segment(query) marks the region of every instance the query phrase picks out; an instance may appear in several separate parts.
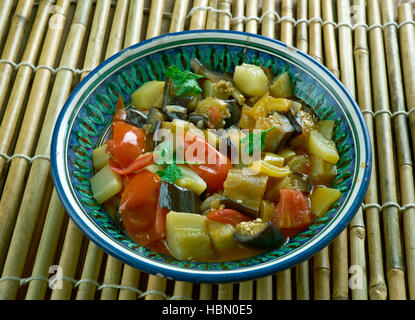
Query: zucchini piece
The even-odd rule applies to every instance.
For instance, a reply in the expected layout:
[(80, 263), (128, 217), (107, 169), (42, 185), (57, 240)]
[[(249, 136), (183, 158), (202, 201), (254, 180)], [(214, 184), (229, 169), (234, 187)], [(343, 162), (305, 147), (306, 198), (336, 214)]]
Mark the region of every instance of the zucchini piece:
[(95, 170), (100, 170), (107, 164), (110, 157), (110, 154), (106, 152), (107, 144), (104, 144), (99, 147), (95, 149), (94, 150), (92, 153), (92, 163)]
[(214, 193), (205, 199), (202, 203), (200, 207), (200, 212), (204, 215), (208, 213), (213, 209), (219, 209), (221, 203), (220, 203), (222, 195), (218, 193)]
[(281, 231), (270, 221), (264, 223), (260, 218), (255, 220), (246, 222), (242, 222), (237, 225), (234, 235), (234, 239), (239, 242), (248, 247), (254, 249), (272, 249), (280, 247), (284, 242), (284, 237)]
[(313, 187), (309, 177), (307, 175), (299, 173), (294, 173), (283, 179), (279, 185), (279, 190), (286, 189), (298, 190), (305, 193), (309, 193), (312, 191)]
[(263, 69), (256, 65), (243, 63), (243, 64), (236, 67), (233, 76), (233, 80), (237, 88), (244, 94), (251, 96), (262, 96), (269, 90), (268, 78)]
[(123, 186), (122, 180), (120, 176), (112, 171), (108, 164), (107, 164), (98, 172), (92, 177), (90, 181), (91, 185), (91, 189), (94, 197), (98, 204), (101, 204), (109, 199), (118, 193), (122, 190)]
[(203, 258), (207, 258), (213, 255), (213, 251), (211, 247), (211, 241), (207, 227), (206, 217), (201, 215), (170, 211), (166, 216), (166, 239), (169, 250), (173, 257), (180, 260), (191, 260)]
[(182, 173), (184, 177), (178, 178), (175, 182), (175, 184), (183, 188), (189, 189), (195, 193), (200, 196), (205, 190), (206, 190), (207, 186), (206, 182), (191, 169), (189, 167), (182, 165), (178, 165), (178, 167)]
[(273, 97), (280, 98), (287, 98), (294, 97), (294, 93), (292, 87), (290, 77), (287, 71), (283, 73), (279, 74), (273, 81), (270, 87), (270, 93)]
[(336, 165), (328, 162), (315, 155), (311, 155), (310, 160), (310, 176), (314, 184), (319, 185), (331, 185), (332, 180), (336, 176), (337, 172)]
[(231, 224), (226, 224), (209, 219), (207, 219), (207, 224), (208, 230), (213, 246), (217, 251), (222, 252), (227, 250), (235, 246), (236, 242), (234, 239), (234, 235), (235, 229)]
[(224, 196), (252, 209), (252, 216), (257, 217), (259, 213), (260, 204), (263, 197), (268, 179), (268, 176), (262, 175), (245, 175), (242, 169), (238, 169), (233, 168), (229, 172), (227, 177), (224, 183)]
[(321, 187), (316, 187), (313, 191), (311, 195), (311, 210), (314, 215), (318, 217), (321, 217), (328, 211), (332, 204), (336, 202), (340, 198), (341, 194), (339, 190), (331, 188)]
[(330, 163), (335, 164), (339, 161), (339, 157), (336, 146), (334, 142), (324, 137), (325, 136), (316, 130), (311, 130), (308, 141), (309, 141), (308, 147), (311, 154), (316, 155), (320, 157), (324, 160)]
[(333, 120), (319, 120), (317, 124), (317, 130), (327, 139), (332, 140), (334, 131), (335, 123)]
[(296, 157), (296, 152), (294, 150), (290, 149), (283, 149), (278, 153), (284, 160), (283, 164), (285, 164), (289, 162), (295, 155)]
[(188, 189), (180, 187), (174, 184), (170, 183), (166, 181), (162, 181), (160, 186), (159, 197), (159, 203), (161, 208), (164, 208), (169, 210), (190, 213), (199, 213), (200, 208), (200, 204), (199, 197), (192, 191)]
[(154, 106), (161, 107), (161, 98), (163, 94), (164, 85), (164, 81), (158, 81), (152, 80), (154, 81), (148, 81), (143, 84), (136, 90), (131, 94), (131, 101), (134, 107), (141, 109), (149, 109)]
[(292, 172), (296, 172), (305, 173), (310, 165), (310, 161), (307, 156), (303, 155), (295, 155), (287, 164), (287, 165), (290, 169)]
[(278, 167), (282, 167), (284, 163), (284, 157), (280, 155), (273, 153), (267, 152), (262, 160), (270, 164)]

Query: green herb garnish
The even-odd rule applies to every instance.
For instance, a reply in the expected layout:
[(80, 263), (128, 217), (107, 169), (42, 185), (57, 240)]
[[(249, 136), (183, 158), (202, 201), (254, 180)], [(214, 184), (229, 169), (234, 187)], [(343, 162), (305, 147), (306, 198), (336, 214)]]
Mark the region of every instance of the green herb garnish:
[(168, 182), (173, 183), (178, 179), (184, 176), (183, 175), (183, 174), (179, 167), (174, 163), (173, 163), (169, 165), (163, 170), (159, 170), (155, 173), (158, 174), (160, 176), (163, 181), (167, 181)]
[(265, 144), (266, 134), (272, 130), (276, 128), (274, 127), (273, 127), (266, 130), (262, 130), (261, 132), (251, 132), (243, 138), (242, 138), (240, 143), (245, 144), (244, 149), (244, 151), (250, 155), (251, 155), (257, 150), (259, 146), (256, 144), (254, 144), (254, 141), (258, 141), (256, 137), (258, 137), (259, 134), (260, 136), (260, 147), (262, 152), (265, 148)]
[(171, 78), (173, 82), (174, 86), (176, 90), (176, 96), (181, 96), (187, 94), (198, 94), (202, 93), (202, 89), (199, 86), (197, 80), (205, 77), (200, 75), (199, 75), (187, 70), (182, 71), (176, 66), (170, 66), (165, 72), (165, 76)]

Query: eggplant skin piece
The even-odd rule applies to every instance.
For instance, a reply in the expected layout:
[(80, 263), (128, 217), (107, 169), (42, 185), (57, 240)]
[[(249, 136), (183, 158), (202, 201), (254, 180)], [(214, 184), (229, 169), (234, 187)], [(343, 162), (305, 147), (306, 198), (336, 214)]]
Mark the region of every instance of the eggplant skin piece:
[(198, 196), (192, 191), (188, 189), (180, 187), (172, 183), (166, 181), (162, 181), (160, 188), (159, 195), (159, 201), (160, 207), (173, 211), (177, 212), (194, 213), (199, 213), (200, 209), (200, 201)]
[(220, 202), (221, 204), (225, 205), (225, 208), (232, 209), (249, 216), (252, 217), (257, 217), (259, 213), (258, 214), (258, 210), (255, 209), (238, 202), (225, 196), (222, 196)]
[(234, 239), (245, 246), (254, 249), (274, 249), (280, 247), (284, 243), (285, 239), (281, 231), (271, 222), (263, 222), (259, 219), (251, 221), (242, 222), (236, 226), (234, 234)]
[(140, 128), (143, 128), (144, 126), (147, 122), (147, 117), (145, 114), (138, 110), (131, 108), (126, 110), (126, 117), (125, 122), (131, 124)]
[(224, 129), (228, 128), (238, 124), (240, 120), (241, 116), (241, 108), (238, 103), (236, 99), (231, 99), (233, 100), (226, 100), (228, 110), (230, 114), (230, 117), (225, 119), (225, 124)]

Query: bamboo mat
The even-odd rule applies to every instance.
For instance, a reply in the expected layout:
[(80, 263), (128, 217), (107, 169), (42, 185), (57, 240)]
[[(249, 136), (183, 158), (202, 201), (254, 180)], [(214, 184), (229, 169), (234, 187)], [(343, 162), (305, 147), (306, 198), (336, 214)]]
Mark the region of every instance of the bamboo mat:
[[(415, 299), (415, 202), (413, 160), (415, 147), (415, 75), (415, 45), (414, 0), (279, 0), (275, 1), (235, 0), (153, 0), (80, 0), (76, 1), (64, 0), (4, 0), (0, 8), (0, 299), (31, 299), (99, 299), (103, 300), (146, 299), (163, 299), (228, 300), (232, 299), (287, 300), (349, 299), (358, 300)], [(170, 32), (199, 29), (228, 29), (256, 33), (281, 40), (309, 54), (327, 66), (344, 84), (360, 105), (370, 132), (374, 157), (372, 177), (364, 203), (347, 229), (328, 246), (309, 260), (283, 272), (253, 281), (230, 284), (194, 284), (163, 279), (132, 268), (109, 256), (87, 239), (69, 219), (56, 195), (50, 175), (49, 146), (55, 119), (71, 91), (99, 63), (122, 49), (145, 39)]]

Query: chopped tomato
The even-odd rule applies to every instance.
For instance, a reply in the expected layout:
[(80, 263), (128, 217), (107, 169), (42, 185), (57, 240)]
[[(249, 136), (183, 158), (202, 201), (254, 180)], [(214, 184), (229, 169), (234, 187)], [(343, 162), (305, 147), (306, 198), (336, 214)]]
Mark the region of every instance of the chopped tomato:
[(310, 206), (309, 200), (302, 192), (298, 190), (282, 189), (280, 192), (280, 199), (275, 211), (274, 223), (281, 229), (300, 229), (308, 226), (313, 222), (313, 218)]
[(253, 220), (252, 218), (245, 215), (235, 210), (229, 209), (217, 209), (209, 212), (206, 216), (208, 218), (215, 221), (233, 225), (234, 226), (238, 225), (240, 223), (245, 221), (249, 221)]
[(124, 169), (119, 168), (112, 160), (109, 161), (109, 165), (112, 171), (121, 175), (128, 175), (138, 171), (152, 164), (154, 164), (153, 153), (148, 152), (144, 154), (140, 155)]
[(229, 170), (233, 168), (230, 159), (221, 153), (212, 146), (204, 139), (199, 136), (193, 136), (187, 135), (185, 142), (185, 159), (189, 162), (189, 166), (205, 181), (209, 188), (209, 192), (215, 192), (223, 188), (223, 184), (227, 177)]
[(116, 104), (115, 111), (113, 119), (114, 122), (122, 121), (121, 122), (125, 121), (126, 117), (126, 112), (123, 100), (121, 96), (121, 94), (118, 99)]
[(143, 129), (137, 127), (127, 123), (121, 122), (113, 122), (113, 133), (114, 155), (113, 153), (114, 161), (122, 168), (127, 168), (137, 157), (143, 153), (146, 144), (145, 139), (145, 133)]
[(163, 236), (157, 229), (155, 226), (157, 206), (158, 202), (158, 196), (161, 180), (157, 175), (147, 170), (142, 170), (129, 180), (121, 196), (120, 207), (119, 207), (122, 220), (128, 234), (138, 243), (143, 246), (145, 246), (152, 242), (162, 238)]

